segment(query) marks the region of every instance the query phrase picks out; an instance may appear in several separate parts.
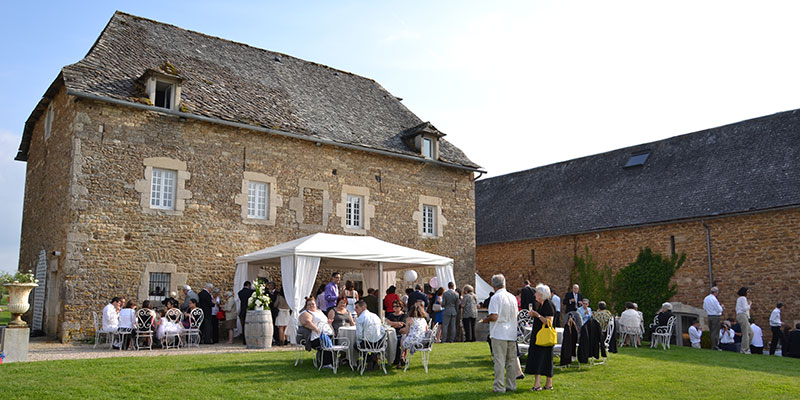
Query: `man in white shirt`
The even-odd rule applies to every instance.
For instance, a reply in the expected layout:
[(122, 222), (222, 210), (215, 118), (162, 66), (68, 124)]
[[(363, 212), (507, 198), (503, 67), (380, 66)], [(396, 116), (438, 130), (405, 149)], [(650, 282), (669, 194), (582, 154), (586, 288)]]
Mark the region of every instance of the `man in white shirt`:
[[(366, 347), (366, 342), (373, 345), (377, 344), (381, 340), (384, 335), (385, 331), (379, 317), (367, 309), (367, 303), (363, 300), (359, 300), (355, 306), (355, 310), (358, 316), (356, 320), (356, 340), (361, 343), (361, 347)], [(367, 361), (367, 368), (371, 370), (375, 369), (378, 353), (371, 353)]]
[(753, 318), (749, 318), (750, 325), (753, 335), (750, 345), (751, 354), (763, 354), (763, 336), (762, 329), (754, 322)]
[(701, 342), (702, 330), (700, 329), (700, 325), (698, 320), (694, 320), (691, 326), (689, 327), (688, 332), (690, 340), (691, 346), (694, 348), (701, 349)]
[(506, 283), (505, 277), (501, 274), (492, 276), (491, 283), (495, 292), (490, 301), (488, 309), (488, 316), (480, 321), (484, 323), (489, 323), (490, 334), (495, 377), (493, 391), (499, 393), (510, 391), (515, 391), (517, 386), (516, 381), (519, 371), (516, 349), (517, 329), (517, 306), (516, 297), (505, 289)]
[(551, 301), (554, 306), (555, 310), (555, 314), (553, 323), (555, 327), (559, 327), (561, 323), (560, 312), (561, 314), (561, 298), (554, 292), (552, 292), (552, 297)]
[(719, 290), (716, 286), (711, 288), (711, 293), (704, 298), (703, 307), (708, 316), (712, 348), (714, 350), (721, 350), (718, 345), (719, 341), (720, 325), (720, 319), (724, 308), (720, 303), (718, 299), (718, 294)]
[[(113, 297), (110, 303), (105, 306), (102, 313), (102, 332), (117, 332), (119, 325), (119, 313), (121, 306), (121, 299), (118, 297)], [(119, 346), (119, 342), (114, 342), (111, 347), (118, 348)]]
[(777, 345), (779, 341), (781, 343), (782, 351), (786, 349), (786, 341), (783, 333), (782, 328), (784, 324), (781, 318), (781, 310), (783, 307), (783, 303), (778, 301), (776, 308), (772, 311), (770, 316), (769, 323), (772, 333), (772, 339), (770, 345), (770, 349), (769, 354), (774, 356)]

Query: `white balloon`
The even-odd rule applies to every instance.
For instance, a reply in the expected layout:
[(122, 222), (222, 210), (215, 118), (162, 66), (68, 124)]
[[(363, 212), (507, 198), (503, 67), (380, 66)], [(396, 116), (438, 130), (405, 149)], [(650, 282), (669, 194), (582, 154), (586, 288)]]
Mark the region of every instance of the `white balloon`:
[(434, 289), (438, 289), (439, 285), (438, 278), (436, 277), (432, 277), (429, 282), (430, 286)]
[(417, 272), (414, 270), (407, 270), (404, 275), (404, 280), (407, 282), (413, 282), (417, 280), (418, 276)]

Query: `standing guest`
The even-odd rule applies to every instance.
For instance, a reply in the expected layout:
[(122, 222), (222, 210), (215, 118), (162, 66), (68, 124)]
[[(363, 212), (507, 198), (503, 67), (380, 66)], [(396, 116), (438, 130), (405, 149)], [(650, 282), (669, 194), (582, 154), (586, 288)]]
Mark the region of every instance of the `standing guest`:
[[(553, 290), (551, 302), (555, 309), (554, 324), (555, 328), (561, 326), (561, 298)], [(599, 308), (599, 303), (598, 306)]]
[(500, 273), (491, 277), (491, 283), (495, 291), (489, 303), (488, 316), (482, 319), (481, 323), (490, 323), (489, 327), (494, 368), (494, 377), (493, 392), (499, 393), (516, 390), (516, 378), (519, 374), (516, 343), (517, 335), (517, 305), (515, 297), (505, 289), (506, 285), (505, 277)]
[(583, 297), (579, 290), (580, 289), (578, 284), (574, 284), (572, 287), (572, 291), (567, 293), (562, 301), (565, 306), (566, 313), (577, 311), (577, 309), (580, 305), (583, 299)]
[(228, 335), (228, 339), (227, 343), (232, 345), (234, 336), (234, 331), (236, 327), (237, 313), (235, 300), (231, 291), (226, 291), (224, 295), (225, 299), (222, 308), (225, 313), (225, 319), (223, 329)]
[(404, 311), (405, 306), (401, 300), (396, 300), (392, 306), (393, 312), (386, 315), (387, 324), (395, 329), (397, 340), (395, 360), (389, 360), (393, 365), (397, 365), (401, 364), (402, 357), (401, 356), (401, 348), (402, 336), (401, 331), (406, 325), (407, 315)]
[(444, 292), (444, 287), (439, 287), (435, 293), (432, 303), (433, 322), (440, 325), (435, 333), (437, 343), (441, 342), (441, 335), (443, 326), (443, 300), (442, 296)]
[(720, 340), (719, 341), (719, 349), (725, 351), (736, 352), (735, 339), (735, 332), (732, 328), (731, 324), (729, 320), (723, 320), (721, 325), (722, 327), (719, 333)]
[(774, 355), (778, 344), (780, 341), (782, 349), (786, 349), (786, 338), (783, 334), (782, 328), (784, 324), (781, 318), (781, 310), (783, 307), (783, 302), (778, 302), (775, 309), (771, 311), (769, 322), (772, 333), (772, 341), (771, 339), (769, 354)]
[(322, 310), (322, 309), (326, 309), (327, 302), (325, 299), (325, 293), (324, 293), (326, 286), (326, 284), (322, 284), (318, 289), (315, 295), (315, 298), (317, 309)]
[(664, 302), (660, 311), (656, 316), (655, 323), (656, 327), (667, 326), (669, 319), (673, 316), (671, 303)]
[(272, 281), (268, 281), (266, 285), (267, 296), (269, 300), (270, 309), (270, 313), (272, 318), (273, 328), (273, 338), (272, 340), (274, 345), (280, 345), (281, 343), (279, 337), (279, 330), (276, 323), (279, 310), (274, 305), (277, 299), (276, 283)]
[[(600, 328), (602, 332), (606, 332), (609, 323), (613, 317), (611, 313), (607, 308), (607, 303), (601, 300), (598, 304), (598, 310), (593, 314), (593, 318), (600, 324)], [(555, 301), (553, 304), (556, 305)], [(605, 334), (602, 336), (605, 337)]]
[(417, 301), (407, 307), (411, 310), (403, 328), (399, 332), (404, 335), (401, 346), (402, 350), (401, 357), (400, 366), (404, 366), (407, 361), (407, 356), (409, 352), (413, 355), (417, 348), (423, 341), (428, 328), (427, 320), (429, 316), (425, 311), (425, 307), (423, 301)]
[(795, 325), (795, 330), (791, 331), (787, 336), (788, 336), (786, 349), (781, 353), (785, 356), (796, 358), (800, 358), (800, 323)]
[[(553, 346), (540, 346), (535, 344), (535, 338), (546, 322), (552, 326), (555, 308), (550, 300), (551, 296), (550, 288), (546, 285), (540, 283), (535, 289), (535, 299), (539, 304), (538, 311), (530, 311), (529, 316), (533, 318), (533, 325), (531, 333), (531, 337), (534, 343), (529, 348), (525, 372), (534, 375), (534, 384), (531, 391), (553, 390), (552, 380), (553, 372)], [(546, 378), (545, 387), (541, 387), (540, 378), (543, 374)], [(588, 308), (588, 301), (584, 300), (586, 305)]]
[(736, 306), (736, 319), (741, 328), (742, 332), (741, 348), (740, 351), (745, 354), (750, 354), (750, 344), (752, 339), (753, 333), (751, 330), (749, 321), (750, 317), (750, 309), (753, 303), (746, 297), (748, 296), (749, 288), (745, 287), (741, 287), (737, 293), (738, 295)]
[(534, 304), (535, 300), (536, 302), (534, 289), (530, 285), (530, 281), (526, 279), (523, 282), (524, 286), (521, 290), (520, 297), (520, 307), (524, 310), (528, 310), (533, 309)]
[(214, 306), (212, 291), (214, 285), (208, 282), (198, 296), (199, 297), (198, 306), (203, 311), (203, 319), (201, 322), (200, 330), (203, 344), (213, 344), (213, 334), (212, 321), (216, 317), (211, 313)]
[(119, 321), (118, 330), (122, 335), (124, 341), (120, 344), (122, 349), (127, 349), (132, 339), (132, 333), (135, 327), (136, 313), (136, 305), (133, 300), (129, 300), (119, 312)]
[[(378, 344), (385, 334), (385, 330), (382, 324), (379, 316), (371, 312), (367, 308), (367, 304), (363, 299), (356, 303), (356, 312), (358, 316), (356, 323), (356, 340), (360, 347), (374, 346)], [(376, 368), (378, 353), (370, 353), (367, 359), (367, 369), (372, 370)]]
[(461, 300), (462, 314), (462, 321), (464, 328), (466, 342), (475, 342), (475, 326), (477, 315), (477, 308), (478, 300), (471, 285), (464, 285), (464, 295)]
[(358, 292), (355, 290), (353, 281), (347, 280), (345, 284), (344, 296), (346, 297), (347, 301), (347, 309), (350, 313), (353, 319), (356, 317), (355, 304), (359, 299)]
[(367, 296), (364, 296), (363, 300), (367, 303), (367, 309), (371, 312), (376, 315), (380, 313), (380, 302), (377, 296), (379, 293), (374, 288), (369, 288), (367, 292)]
[(287, 345), (288, 341), (286, 337), (286, 330), (290, 321), (290, 308), (285, 298), (285, 295), (282, 289), (276, 290), (276, 299), (273, 307), (278, 310), (275, 325), (278, 331), (277, 341), (278, 345)]
[[(400, 300), (407, 308), (410, 294), (413, 293), (413, 289), (411, 288), (406, 288), (403, 295)], [(406, 309), (405, 311), (407, 312), (410, 310)]]
[(694, 348), (701, 349), (701, 343), (702, 331), (699, 322), (696, 318), (692, 323), (688, 330), (691, 346)]
[(212, 298), (213, 306), (211, 310), (211, 315), (208, 316), (211, 320), (212, 335), (213, 343), (219, 343), (219, 325), (220, 321), (219, 316), (220, 316), (219, 311), (221, 310), (220, 305), (221, 304), (220, 289), (215, 287), (212, 291)]
[[(632, 302), (628, 302), (625, 304), (626, 310), (621, 315), (619, 321), (620, 328), (618, 332), (626, 334), (626, 343), (633, 344), (632, 341), (636, 340), (638, 344), (639, 337), (642, 333), (642, 316), (636, 311)], [(621, 344), (625, 346), (625, 343)]]
[(703, 307), (708, 316), (710, 336), (711, 340), (712, 350), (721, 350), (718, 345), (719, 341), (720, 327), (720, 321), (724, 308), (720, 303), (718, 299), (719, 289), (715, 286), (711, 288), (711, 293), (704, 298)]
[(338, 299), (335, 307), (328, 311), (328, 318), (331, 322), (332, 327), (334, 331), (335, 336), (339, 337), (339, 328), (344, 325), (351, 326), (355, 324), (350, 312), (347, 310), (348, 300), (343, 293)]
[[(239, 317), (241, 324), (242, 330), (246, 323), (246, 319), (247, 311), (249, 300), (254, 291), (251, 287), (251, 281), (247, 281), (243, 284), (243, 288), (238, 292), (239, 306)], [(242, 334), (243, 344), (246, 345), (246, 340), (244, 334)]]
[(189, 307), (189, 302), (192, 298), (196, 301), (200, 301), (199, 300), (198, 294), (193, 291), (189, 285), (184, 285), (183, 289), (184, 297), (184, 301), (180, 308), (181, 308), (182, 311), (186, 311)]
[(383, 300), (383, 307), (386, 313), (393, 313), (393, 305), (396, 301), (401, 299), (396, 293), (396, 288), (393, 284), (386, 289), (386, 295)]
[[(330, 325), (331, 322), (325, 314), (316, 307), (316, 300), (310, 297), (305, 300), (305, 304), (298, 317), (299, 324), (310, 331), (309, 340), (309, 347), (316, 349), (321, 349), (320, 337), (322, 333), (332, 337), (334, 333)], [(321, 362), (324, 367), (332, 367), (333, 358), (330, 352), (323, 352)]]
[(460, 305), (460, 296), (454, 291), (455, 287), (454, 282), (448, 282), (448, 290), (443, 293), (442, 300), (442, 305), (443, 309), (442, 313), (443, 325), (443, 334), (445, 342), (454, 343), (456, 336), (456, 332), (458, 312)]
[(763, 334), (762, 330), (755, 322), (753, 318), (749, 319), (751, 331), (753, 332), (752, 339), (750, 345), (750, 350), (752, 354), (756, 354), (763, 355), (763, 349), (764, 345), (763, 340)]
[(742, 340), (742, 328), (740, 324), (736, 320), (736, 318), (728, 318), (731, 325), (731, 330), (733, 331), (735, 352), (740, 353), (742, 348), (741, 346)]
[(589, 306), (589, 299), (585, 298), (581, 301), (579, 309), (578, 307), (577, 311), (582, 320), (582, 325), (586, 324), (592, 316), (592, 310)]
[[(423, 309), (427, 307), (428, 303), (428, 299), (426, 295), (422, 291), (422, 287), (418, 284), (416, 284), (413, 292), (409, 295), (408, 306), (409, 310), (413, 309), (413, 305), (418, 301), (423, 303)], [(428, 317), (426, 313), (426, 318)]]
[(341, 274), (338, 272), (334, 272), (331, 277), (331, 281), (326, 285), (324, 293), (324, 298), (326, 302), (325, 312), (330, 309), (336, 306), (336, 303), (339, 296), (339, 284), (341, 280)]

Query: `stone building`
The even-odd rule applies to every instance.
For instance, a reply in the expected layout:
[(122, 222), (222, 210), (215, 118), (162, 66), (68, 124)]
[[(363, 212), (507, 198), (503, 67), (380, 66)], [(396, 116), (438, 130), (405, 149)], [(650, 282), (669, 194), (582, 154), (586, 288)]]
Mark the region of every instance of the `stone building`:
[[(454, 258), (456, 280), (471, 281), (475, 270), (474, 173), (480, 169), (431, 124), (422, 121), (375, 81), (326, 66), (119, 12), (117, 11), (82, 61), (63, 68), (25, 124), (17, 160), (27, 162), (19, 269), (33, 269), (45, 284), (35, 291), (31, 318), (35, 328), (66, 341), (85, 338), (92, 333), (92, 311), (100, 312), (111, 296), (124, 295), (130, 300), (161, 299), (185, 283), (198, 287), (208, 281), (225, 290), (233, 289), (234, 257), (316, 232), (375, 236), (384, 240)], [(279, 282), (279, 271), (265, 270), (263, 275)]]
[(752, 315), (769, 337), (768, 316), (779, 300), (785, 302), (784, 319), (788, 322), (800, 320), (800, 164), (800, 111), (790, 111), (733, 124), (479, 181), (476, 185), (476, 268), (485, 278), (496, 272), (506, 273), (512, 287), (521, 287), (523, 278), (549, 283), (559, 295), (568, 290), (575, 256), (584, 254), (586, 248), (599, 265), (609, 265), (616, 271), (634, 261), (641, 248), (648, 247), (663, 254), (686, 253), (688, 259), (673, 279), (679, 291), (673, 300), (700, 307), (712, 283), (721, 288), (720, 298), (728, 317), (735, 312), (736, 291), (742, 286), (751, 287)]

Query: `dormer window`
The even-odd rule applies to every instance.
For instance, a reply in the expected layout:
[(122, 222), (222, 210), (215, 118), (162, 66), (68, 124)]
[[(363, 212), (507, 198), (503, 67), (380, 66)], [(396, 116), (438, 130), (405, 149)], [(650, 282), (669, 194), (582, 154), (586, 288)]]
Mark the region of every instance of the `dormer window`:
[(181, 84), (183, 80), (178, 74), (178, 70), (170, 64), (166, 63), (160, 68), (165, 72), (149, 69), (145, 72), (141, 79), (145, 89), (145, 97), (143, 102), (156, 107), (171, 110), (181, 109)]
[(421, 124), (406, 130), (403, 134), (403, 139), (409, 147), (413, 147), (416, 152), (426, 159), (435, 160), (439, 160), (439, 141), (445, 134), (437, 130), (430, 122), (425, 122)]
[(433, 150), (433, 140), (430, 138), (424, 137), (423, 139), (422, 150), (423, 156), (426, 158), (433, 158), (434, 151)]
[(174, 84), (162, 81), (156, 80), (155, 89), (155, 93), (154, 98), (152, 102), (157, 107), (172, 109), (174, 88)]

